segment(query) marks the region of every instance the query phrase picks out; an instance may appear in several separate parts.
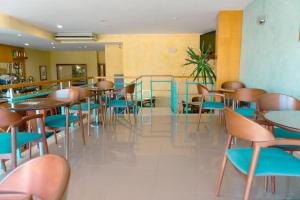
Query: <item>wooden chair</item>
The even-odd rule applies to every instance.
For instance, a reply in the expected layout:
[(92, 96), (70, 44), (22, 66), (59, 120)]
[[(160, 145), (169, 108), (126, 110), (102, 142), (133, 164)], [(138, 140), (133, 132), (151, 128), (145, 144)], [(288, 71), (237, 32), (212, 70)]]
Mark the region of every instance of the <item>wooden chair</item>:
[[(89, 90), (85, 88), (79, 87), (71, 87), (71, 88), (76, 90), (79, 92), (80, 96), (80, 100), (82, 101), (81, 105), (82, 113), (86, 115), (87, 115), (88, 131), (88, 136), (90, 136), (90, 132), (91, 118), (91, 113), (94, 110), (98, 111), (97, 112), (98, 115), (101, 107), (101, 105), (96, 103), (91, 103), (91, 98), (95, 97), (95, 95)], [(70, 110), (75, 112), (78, 113), (79, 109), (79, 105), (75, 105), (71, 107)], [(101, 115), (103, 124), (104, 126), (104, 119), (103, 115)]]
[[(6, 110), (0, 110), (0, 128), (7, 131), (0, 133), (0, 158), (3, 166), (3, 170), (6, 171), (5, 163), (4, 160), (9, 159), (11, 160), (13, 169), (17, 166), (17, 160), (16, 151), (25, 145), (34, 142), (42, 142), (43, 151), (46, 155), (48, 152), (48, 148), (47, 144), (45, 131), (45, 127), (42, 114), (23, 117), (17, 113)], [(34, 127), (29, 126), (30, 122), (34, 120), (40, 121), (34, 125), (41, 127), (39, 130), (38, 127)], [(28, 126), (27, 131), (20, 130), (27, 124)], [(34, 128), (34, 133), (32, 130)]]
[[(86, 140), (84, 132), (83, 121), (81, 105), (80, 100), (80, 93), (75, 89), (69, 88), (71, 89), (66, 89), (58, 90), (48, 96), (48, 98), (52, 98), (59, 101), (64, 101), (68, 103), (68, 105), (64, 107), (66, 113), (62, 114), (58, 114), (45, 117), (45, 124), (46, 128), (53, 129), (65, 129), (65, 139), (66, 147), (65, 145), (66, 151), (66, 158), (68, 158), (69, 154), (69, 149), (70, 137), (69, 128), (71, 123), (79, 123), (82, 138), (84, 146), (86, 144)], [(70, 107), (74, 106), (75, 105), (79, 106), (78, 107), (78, 114), (79, 116), (70, 115)]]
[(33, 159), (21, 165), (14, 170), (10, 173), (1, 181), (0, 186), (0, 193), (9, 192), (16, 192), (28, 194), (43, 200), (58, 200), (62, 199), (67, 188), (70, 174), (70, 168), (68, 163), (65, 159), (61, 157), (56, 155), (51, 155), (49, 154), (44, 156)]
[[(260, 96), (257, 101), (258, 112), (263, 113), (269, 111), (291, 110), (300, 110), (300, 101), (293, 97), (287, 95), (275, 93), (267, 93)], [(262, 117), (257, 116), (259, 117), (255, 120), (260, 124), (265, 125), (272, 131), (273, 131), (275, 138), (285, 138), (296, 139), (300, 139), (300, 134), (296, 132), (276, 127), (273, 127), (273, 125), (269, 123)], [(295, 149), (300, 150), (300, 147), (296, 147), (291, 146), (285, 148), (290, 151), (294, 151)]]
[(106, 101), (107, 100), (106, 97), (105, 93), (114, 88), (114, 83), (110, 81), (104, 80), (101, 81), (96, 83), (96, 87), (97, 87), (105, 91), (106, 91), (106, 92), (100, 95), (99, 98), (98, 103), (103, 107), (105, 107), (102, 110), (102, 114), (104, 122), (106, 121), (106, 114), (108, 105)]
[[(293, 176), (300, 177), (300, 160), (292, 155), (278, 148), (268, 148), (270, 147), (280, 145), (300, 145), (300, 140), (290, 139), (280, 139), (276, 140), (271, 132), (253, 121), (225, 107), (225, 119), (228, 138), (221, 167), (221, 171), (217, 183), (216, 195), (219, 196), (227, 161), (231, 162), (236, 170), (240, 172), (246, 179), (245, 191), (243, 199), (248, 200), (250, 195), (251, 188), (254, 176), (266, 177), (267, 176)], [(252, 142), (254, 148), (231, 148), (233, 137)]]
[[(113, 115), (115, 118), (116, 114), (116, 109), (119, 108), (124, 109), (124, 111), (126, 111), (128, 118), (128, 120), (129, 122), (131, 128), (132, 126), (130, 115), (130, 109), (131, 107), (134, 115), (134, 119), (136, 120), (136, 114), (135, 109), (136, 103), (134, 100), (133, 96), (135, 89), (135, 84), (133, 83), (126, 86), (119, 91), (115, 91), (107, 94), (106, 98), (107, 96), (106, 102), (108, 102), (107, 105), (113, 109)], [(128, 95), (131, 98), (129, 99), (128, 100)]]
[(223, 91), (223, 92), (227, 98), (227, 104), (228, 106), (232, 104), (232, 97), (231, 99), (232, 91), (235, 91), (242, 88), (245, 88), (245, 84), (241, 83), (243, 82), (235, 81), (228, 81), (223, 83), (222, 82), (221, 88), (225, 90), (231, 91), (231, 92), (227, 92)]
[(222, 82), (221, 88), (227, 90), (237, 90), (243, 88), (245, 88), (245, 84), (241, 83), (243, 82), (235, 81), (228, 81), (223, 83)]
[[(256, 109), (256, 102), (260, 95), (261, 95), (267, 92), (266, 91), (261, 89), (253, 88), (241, 88), (243, 89), (239, 89), (233, 94), (234, 106), (233, 106), (235, 111), (242, 115), (246, 117), (253, 118), (255, 117)], [(241, 107), (239, 106), (241, 103), (246, 103), (251, 105)]]
[[(225, 107), (226, 103), (226, 99), (224, 94), (218, 93), (213, 91), (209, 91), (205, 86), (201, 84), (197, 84), (197, 88), (199, 96), (201, 97), (201, 101), (199, 106), (199, 110), (198, 123), (197, 129), (199, 129), (200, 125), (201, 118), (202, 112), (203, 109), (214, 110), (219, 110), (219, 120), (220, 124), (221, 124), (223, 116), (223, 110)], [(223, 102), (218, 102), (213, 99), (211, 99), (215, 97), (219, 97), (221, 98)], [(205, 101), (207, 97), (210, 99), (206, 101)]]

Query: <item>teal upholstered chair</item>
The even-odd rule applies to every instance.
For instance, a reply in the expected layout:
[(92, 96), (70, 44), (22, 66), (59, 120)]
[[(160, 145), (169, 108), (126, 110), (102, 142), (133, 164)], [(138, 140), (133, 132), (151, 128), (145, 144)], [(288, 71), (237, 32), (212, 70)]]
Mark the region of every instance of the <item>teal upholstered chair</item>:
[(102, 107), (102, 120), (106, 121), (106, 115), (108, 104), (107, 100), (107, 96), (106, 93), (111, 92), (114, 88), (114, 83), (110, 81), (104, 80), (103, 80), (96, 83), (96, 87), (97, 87), (102, 90), (101, 95), (98, 96), (98, 102)]
[[(11, 160), (14, 169), (17, 165), (17, 160), (16, 151), (20, 148), (33, 142), (42, 142), (43, 151), (46, 155), (48, 152), (48, 148), (46, 139), (45, 128), (43, 119), (43, 115), (32, 115), (23, 117), (17, 113), (4, 110), (0, 110), (0, 126), (2, 131), (5, 131), (0, 133), (0, 157), (4, 172), (6, 169), (4, 160), (9, 159)], [(36, 127), (29, 126), (26, 129), (26, 124), (32, 121), (38, 119), (39, 123), (35, 123), (37, 127), (39, 124), (40, 130)], [(32, 132), (33, 128), (37, 131)]]
[[(281, 149), (272, 147), (278, 145), (300, 145), (300, 140), (290, 139), (275, 139), (272, 133), (252, 120), (245, 117), (227, 108), (225, 110), (225, 119), (227, 131), (229, 135), (219, 177), (217, 185), (216, 195), (219, 195), (226, 165), (229, 160), (234, 167), (234, 168), (246, 177), (246, 182), (243, 200), (248, 200), (250, 195), (251, 188), (254, 177), (279, 176), (291, 176), (300, 177), (300, 159), (295, 157)], [(231, 148), (233, 136), (234, 137), (253, 143), (254, 148)]]
[[(82, 135), (83, 144), (86, 144), (86, 140), (84, 132), (83, 121), (81, 105), (80, 100), (80, 95), (79, 91), (75, 89), (69, 88), (70, 89), (66, 89), (58, 90), (48, 96), (48, 98), (51, 98), (59, 101), (63, 101), (67, 103), (67, 104), (64, 108), (65, 113), (58, 114), (47, 116), (45, 119), (45, 124), (46, 128), (51, 130), (64, 129), (65, 131), (65, 139), (66, 157), (67, 159), (69, 155), (70, 135), (69, 130), (71, 122), (72, 123), (79, 123), (81, 135)], [(74, 106), (75, 105), (79, 106), (78, 107), (78, 115), (71, 115), (70, 112), (70, 107)]]
[[(122, 112), (126, 112), (128, 117), (128, 120), (129, 122), (131, 128), (132, 126), (130, 114), (131, 110), (133, 111), (134, 118), (136, 121), (136, 110), (135, 112), (136, 103), (133, 97), (133, 96), (135, 89), (135, 84), (134, 83), (130, 84), (121, 89), (122, 90), (112, 92), (107, 94), (107, 106), (113, 109), (113, 117), (116, 117), (117, 109), (122, 109)], [(129, 100), (128, 98), (129, 95)]]
[[(218, 93), (213, 91), (209, 91), (205, 86), (201, 84), (197, 84), (197, 87), (198, 93), (201, 98), (200, 104), (199, 107), (198, 126), (198, 130), (200, 126), (200, 124), (202, 112), (204, 109), (211, 110), (218, 110), (219, 112), (220, 124), (222, 121), (223, 115), (223, 111), (226, 105), (226, 99), (224, 94)], [(222, 98), (220, 102), (214, 100), (215, 96), (216, 97)]]
[[(260, 96), (257, 101), (258, 111), (261, 113), (269, 111), (290, 110), (300, 110), (300, 101), (293, 97), (287, 95), (275, 93), (267, 93)], [(300, 134), (296, 132), (276, 127), (266, 121), (265, 121), (263, 117), (261, 117), (256, 120), (261, 124), (265, 125), (273, 130), (275, 138), (280, 138), (299, 139), (300, 141)], [(287, 146), (285, 148), (291, 151), (296, 150), (300, 150), (300, 146)]]
[[(90, 129), (92, 113), (93, 109), (94, 111), (95, 109), (98, 116), (101, 106), (102, 105), (97, 103), (91, 102), (92, 97), (93, 98), (95, 98), (95, 95), (89, 90), (85, 88), (79, 87), (71, 87), (72, 89), (76, 89), (80, 93), (80, 97), (82, 113), (83, 114), (87, 116), (87, 120), (88, 126), (87, 125), (88, 136), (90, 136)], [(71, 112), (79, 113), (79, 107), (78, 105), (74, 105), (70, 108)], [(102, 114), (102, 122), (104, 126), (104, 118)]]
[[(236, 90), (236, 91), (233, 95), (234, 105), (234, 109), (235, 111), (243, 116), (250, 118), (254, 118), (255, 117), (256, 109), (256, 102), (260, 95), (261, 95), (267, 92), (263, 90), (255, 88), (243, 88), (241, 89)], [(241, 104), (246, 104), (244, 103), (248, 104), (246, 106)]]

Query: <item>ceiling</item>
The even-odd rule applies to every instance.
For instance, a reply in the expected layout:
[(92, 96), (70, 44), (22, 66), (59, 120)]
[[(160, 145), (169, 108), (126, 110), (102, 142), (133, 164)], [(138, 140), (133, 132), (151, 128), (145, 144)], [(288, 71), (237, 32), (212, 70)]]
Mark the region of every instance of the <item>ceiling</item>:
[[(108, 0), (41, 0), (26, 0), (26, 2), (18, 0), (1, 0), (0, 11), (2, 13), (10, 15), (30, 23), (51, 32), (92, 32), (100, 34), (146, 34), (155, 33), (159, 34), (176, 33), (204, 33), (216, 29), (216, 19), (218, 11), (222, 10), (243, 9), (253, 0), (164, 0)], [(57, 24), (63, 25), (62, 29), (57, 29)]]

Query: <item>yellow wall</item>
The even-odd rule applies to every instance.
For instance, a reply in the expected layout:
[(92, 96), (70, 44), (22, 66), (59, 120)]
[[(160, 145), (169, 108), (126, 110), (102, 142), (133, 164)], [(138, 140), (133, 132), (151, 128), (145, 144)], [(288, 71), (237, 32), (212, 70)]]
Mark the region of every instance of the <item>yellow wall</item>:
[(87, 70), (88, 76), (97, 76), (97, 52), (95, 51), (54, 51), (50, 53), (51, 71), (51, 75), (53, 79), (57, 79), (56, 69), (56, 65), (59, 64), (87, 64)]
[(98, 58), (98, 63), (104, 64), (105, 62), (105, 50), (102, 50), (97, 52)]
[(217, 53), (217, 88), (219, 88), (222, 83), (226, 81), (230, 81), (239, 80), (240, 66), (240, 57), (241, 45), (242, 31), (243, 11), (221, 11), (218, 16), (218, 21), (216, 45), (217, 50), (216, 55)]
[(44, 51), (33, 49), (25, 49), (26, 56), (29, 58), (25, 60), (26, 69), (26, 73), (27, 77), (31, 75), (32, 76), (33, 76), (35, 81), (40, 81), (39, 66), (44, 65), (48, 66), (47, 67), (47, 70), (48, 80), (53, 80), (51, 79), (50, 60), (50, 54), (48, 51)]
[(123, 50), (122, 45), (118, 44), (106, 44), (105, 47), (105, 57), (106, 71), (106, 75), (109, 76), (113, 76), (116, 74), (124, 74), (123, 59)]

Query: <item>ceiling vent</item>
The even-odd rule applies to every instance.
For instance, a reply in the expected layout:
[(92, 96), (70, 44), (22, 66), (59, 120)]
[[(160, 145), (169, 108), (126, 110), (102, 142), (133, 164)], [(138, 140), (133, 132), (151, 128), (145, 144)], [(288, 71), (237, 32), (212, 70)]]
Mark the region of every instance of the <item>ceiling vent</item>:
[(86, 43), (93, 42), (97, 41), (97, 35), (93, 33), (55, 33), (54, 35), (54, 39), (61, 42), (62, 43)]

